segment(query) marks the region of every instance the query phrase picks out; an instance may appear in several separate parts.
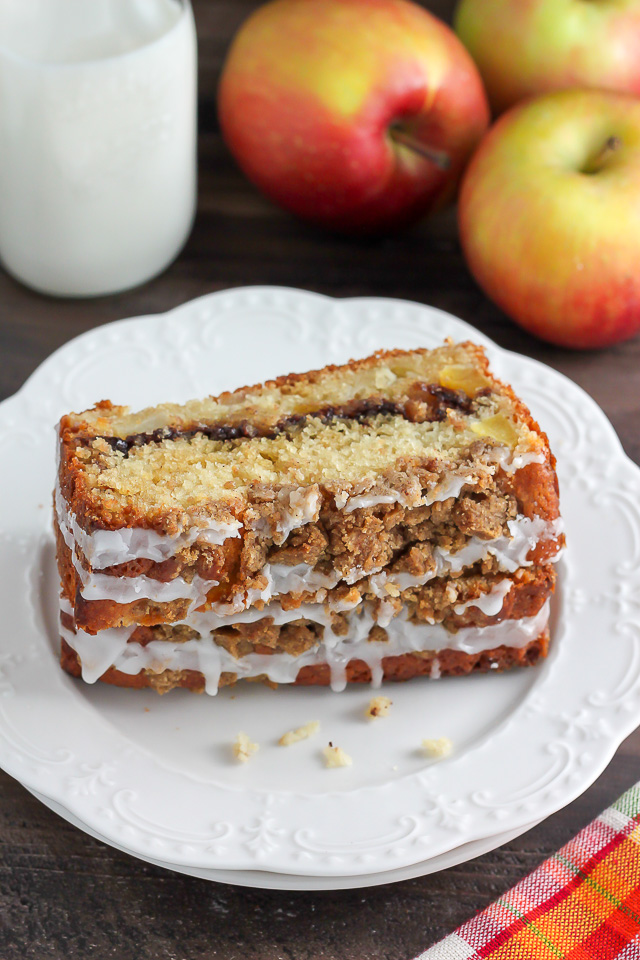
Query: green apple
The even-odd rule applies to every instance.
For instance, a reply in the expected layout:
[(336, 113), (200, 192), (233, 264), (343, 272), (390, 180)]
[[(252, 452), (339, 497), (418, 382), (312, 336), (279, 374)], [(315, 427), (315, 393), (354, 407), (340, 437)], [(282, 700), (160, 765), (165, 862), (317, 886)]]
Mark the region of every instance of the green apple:
[(562, 91), (522, 103), (505, 114), (486, 136), (467, 169), (460, 192), (459, 217), (461, 244), (471, 271), (488, 296), (526, 330), (552, 343), (575, 348), (602, 347), (633, 336), (640, 328), (640, 100), (620, 94), (585, 90)]
[(498, 112), (529, 96), (577, 86), (640, 94), (640, 2), (636, 0), (461, 0), (456, 11), (455, 29), (480, 68), (493, 109)]
[(397, 228), (452, 200), (467, 160), (488, 125), (488, 104), (476, 66), (452, 30), (419, 6), (406, 0), (274, 0), (259, 7), (240, 29), (229, 52), (219, 87), (219, 114), (224, 138), (246, 175), (272, 199), (295, 213), (336, 230), (365, 232)]

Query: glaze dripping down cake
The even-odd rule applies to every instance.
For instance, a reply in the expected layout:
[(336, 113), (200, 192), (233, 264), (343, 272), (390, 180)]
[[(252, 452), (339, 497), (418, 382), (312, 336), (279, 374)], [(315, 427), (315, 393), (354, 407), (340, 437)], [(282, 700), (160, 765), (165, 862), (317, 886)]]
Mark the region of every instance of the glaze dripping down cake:
[(61, 584), (61, 663), (70, 674), (124, 686), (169, 690), (180, 686), (213, 694), (222, 686), (242, 678), (282, 683), (327, 684), (339, 690), (348, 682), (459, 674), (533, 664), (547, 653), (549, 605), (555, 582), (554, 566), (564, 544), (554, 460), (546, 438), (512, 390), (492, 377), (483, 349), (470, 343), (448, 344), (433, 350), (380, 352), (368, 358), (181, 405), (162, 405), (135, 413), (107, 402), (63, 418), (59, 427), (60, 463), (55, 498), (57, 555)]

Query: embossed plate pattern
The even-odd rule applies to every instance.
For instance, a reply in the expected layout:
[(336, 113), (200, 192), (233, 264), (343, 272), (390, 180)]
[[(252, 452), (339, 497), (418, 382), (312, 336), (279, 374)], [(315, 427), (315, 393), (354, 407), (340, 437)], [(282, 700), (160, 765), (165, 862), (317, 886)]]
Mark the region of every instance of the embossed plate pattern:
[[(66, 345), (43, 364), (17, 395), (0, 406), (0, 608), (4, 612), (0, 653), (0, 764), (29, 787), (63, 806), (95, 832), (135, 854), (194, 869), (257, 870), (318, 877), (361, 876), (417, 864), (469, 842), (520, 829), (560, 808), (584, 790), (600, 773), (623, 738), (640, 723), (640, 471), (624, 455), (612, 428), (595, 403), (568, 379), (537, 363), (501, 350), (472, 328), (447, 314), (416, 304), (376, 299), (338, 300), (287, 289), (246, 288), (210, 295), (161, 316), (134, 319), (98, 328)], [(325, 690), (280, 688), (276, 693), (249, 684), (208, 699), (177, 690), (166, 697), (75, 682), (60, 671), (56, 661), (56, 590), (49, 506), (54, 476), (54, 425), (60, 415), (105, 397), (138, 406), (167, 399), (180, 400), (368, 353), (379, 347), (435, 346), (447, 336), (484, 343), (497, 375), (512, 383), (547, 430), (558, 460), (563, 508), (570, 545), (561, 567), (561, 586), (553, 610), (554, 641), (551, 656), (538, 668), (463, 680), (418, 681), (391, 687), (394, 709), (386, 720), (368, 724), (361, 717), (371, 691), (355, 688), (338, 695)], [(322, 736), (285, 749), (274, 746), (281, 732), (312, 719), (321, 720)], [(456, 746), (451, 758), (429, 764), (417, 750), (422, 737), (448, 735)], [(242, 729), (262, 744), (252, 762), (238, 767), (229, 758), (229, 742)], [(318, 750), (330, 738), (353, 756), (353, 768), (326, 771)]]
[[(509, 842), (524, 831), (520, 829), (465, 843), (439, 856), (402, 868), (353, 877), (348, 876), (332, 877), (303, 876), (256, 870), (218, 870), (210, 868), (197, 868), (167, 863), (144, 855), (142, 859), (156, 866), (177, 871), (206, 880), (256, 888), (290, 891), (309, 891), (349, 889), (381, 885), (415, 878), (443, 870), (478, 857)], [(98, 840), (109, 843), (104, 837), (89, 828), (63, 806), (32, 790), (33, 795), (60, 816)], [(125, 846), (112, 844), (125, 853), (130, 852)], [(527, 824), (525, 830), (533, 829), (537, 823)]]

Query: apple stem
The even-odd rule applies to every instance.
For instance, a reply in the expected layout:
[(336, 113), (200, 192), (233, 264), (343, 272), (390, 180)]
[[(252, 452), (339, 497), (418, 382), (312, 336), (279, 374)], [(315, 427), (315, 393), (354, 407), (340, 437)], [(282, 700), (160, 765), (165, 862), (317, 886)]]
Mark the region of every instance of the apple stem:
[(396, 142), (412, 150), (423, 158), (428, 160), (441, 170), (446, 171), (450, 166), (451, 161), (449, 155), (443, 151), (433, 149), (425, 145), (408, 133), (396, 127), (390, 128), (390, 136)]
[(593, 174), (599, 172), (609, 157), (622, 147), (622, 140), (618, 137), (612, 134), (607, 140), (597, 155), (587, 162), (582, 172), (586, 174)]

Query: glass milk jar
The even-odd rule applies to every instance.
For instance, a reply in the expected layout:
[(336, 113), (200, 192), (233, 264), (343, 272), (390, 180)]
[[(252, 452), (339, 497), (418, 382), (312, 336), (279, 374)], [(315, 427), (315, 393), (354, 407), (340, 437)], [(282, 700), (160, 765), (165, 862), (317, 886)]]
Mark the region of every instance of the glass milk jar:
[(0, 261), (12, 275), (42, 292), (58, 295), (87, 296), (110, 293), (137, 285), (157, 274), (174, 259), (189, 234), (194, 214), (196, 187), (196, 39), (192, 11), (188, 0), (0, 0)]

